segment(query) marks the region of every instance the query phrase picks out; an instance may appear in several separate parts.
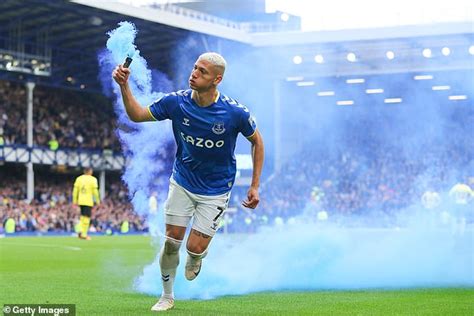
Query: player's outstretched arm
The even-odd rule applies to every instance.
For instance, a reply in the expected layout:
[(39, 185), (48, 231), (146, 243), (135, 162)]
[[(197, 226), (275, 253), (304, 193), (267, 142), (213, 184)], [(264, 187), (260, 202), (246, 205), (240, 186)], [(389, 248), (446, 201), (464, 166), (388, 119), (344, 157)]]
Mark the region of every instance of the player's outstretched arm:
[(264, 146), (262, 136), (257, 129), (254, 134), (247, 139), (252, 143), (252, 150), (253, 169), (252, 180), (251, 185), (247, 193), (247, 199), (243, 201), (242, 205), (248, 208), (255, 209), (259, 202), (259, 194), (258, 190), (260, 183), (260, 177), (262, 170), (264, 158)]
[(114, 70), (112, 76), (115, 81), (119, 84), (122, 96), (123, 101), (127, 114), (132, 121), (135, 122), (153, 121), (155, 120), (147, 109), (139, 104), (134, 97), (131, 91), (128, 83), (128, 79), (130, 75), (130, 69), (126, 68), (119, 64)]

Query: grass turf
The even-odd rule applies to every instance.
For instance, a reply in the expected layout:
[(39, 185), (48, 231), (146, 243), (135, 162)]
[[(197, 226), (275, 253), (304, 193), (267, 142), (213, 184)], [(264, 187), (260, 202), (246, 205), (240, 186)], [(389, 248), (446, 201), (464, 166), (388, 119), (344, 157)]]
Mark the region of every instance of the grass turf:
[[(152, 261), (156, 250), (151, 246), (149, 237), (139, 236), (115, 237), (95, 237), (91, 242), (69, 237), (15, 238), (0, 238), (0, 304), (76, 304), (77, 315), (141, 315), (154, 314), (149, 310), (157, 298), (134, 292), (132, 287), (133, 279), (141, 273), (143, 267)], [(171, 315), (376, 315), (474, 315), (474, 289), (421, 289), (345, 291), (285, 292), (270, 292), (239, 296), (229, 296), (207, 301), (195, 300), (177, 301), (174, 309), (167, 313)]]

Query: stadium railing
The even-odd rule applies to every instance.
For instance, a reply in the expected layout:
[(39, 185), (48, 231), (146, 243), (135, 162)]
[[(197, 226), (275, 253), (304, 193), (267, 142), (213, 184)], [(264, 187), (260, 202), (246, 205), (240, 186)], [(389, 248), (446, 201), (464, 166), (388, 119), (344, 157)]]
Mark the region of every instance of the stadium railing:
[(52, 165), (62, 165), (70, 167), (90, 167), (105, 170), (121, 170), (125, 167), (126, 163), (125, 157), (110, 150), (67, 149), (59, 149), (54, 151), (46, 147), (34, 147), (30, 148), (25, 145), (5, 145), (0, 147), (0, 161), (4, 162), (19, 163), (27, 163), (31, 162), (35, 164)]

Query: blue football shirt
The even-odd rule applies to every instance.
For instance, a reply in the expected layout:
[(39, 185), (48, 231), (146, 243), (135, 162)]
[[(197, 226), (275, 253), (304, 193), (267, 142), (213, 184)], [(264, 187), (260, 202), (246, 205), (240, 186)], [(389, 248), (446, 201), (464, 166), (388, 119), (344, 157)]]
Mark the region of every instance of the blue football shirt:
[(180, 185), (192, 193), (206, 195), (217, 195), (229, 192), (234, 183), (236, 171), (236, 161), (234, 153), (237, 137), (240, 132), (246, 137), (252, 136), (256, 130), (256, 124), (248, 109), (243, 105), (225, 95), (219, 94), (214, 103), (206, 107), (200, 107), (191, 97), (192, 89), (166, 94), (148, 107), (149, 111), (156, 120), (171, 119), (173, 131), (177, 146), (177, 151), (173, 169), (173, 178)]

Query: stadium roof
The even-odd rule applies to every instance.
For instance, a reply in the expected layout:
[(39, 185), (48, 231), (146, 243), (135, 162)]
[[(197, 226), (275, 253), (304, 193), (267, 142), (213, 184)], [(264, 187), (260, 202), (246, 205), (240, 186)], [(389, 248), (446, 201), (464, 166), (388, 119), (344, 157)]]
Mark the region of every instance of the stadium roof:
[[(125, 20), (135, 23), (139, 31), (136, 43), (143, 55), (152, 66), (166, 73), (171, 73), (170, 51), (180, 40), (188, 37), (191, 32), (187, 30), (149, 21), (67, 1), (49, 0), (1, 0), (0, 5), (0, 51), (0, 57), (4, 57), (8, 51), (17, 53), (48, 57), (51, 59), (52, 74), (50, 78), (37, 76), (30, 76), (16, 72), (0, 70), (0, 79), (23, 81), (27, 79), (49, 85), (58, 86), (68, 85), (67, 78), (73, 75), (78, 88), (83, 83), (87, 89), (95, 89), (98, 84), (97, 77), (97, 52), (105, 47), (107, 37), (106, 32), (116, 28), (118, 23)], [(203, 40), (209, 40), (209, 36), (202, 34)]]
[(250, 23), (246, 22), (242, 23), (222, 18), (216, 16), (170, 4), (150, 6), (134, 6), (113, 1), (71, 0), (74, 2), (112, 12), (118, 13), (169, 26), (228, 39), (258, 47), (307, 44), (351, 41), (425, 37), (433, 36), (474, 33), (474, 27), (472, 23), (466, 22), (457, 22), (430, 24), (411, 25), (343, 30), (327, 30), (307, 32), (300, 32), (299, 23), (295, 24), (296, 28), (282, 28), (283, 23), (264, 23), (257, 21)]
[[(199, 36), (205, 48), (225, 46), (229, 42), (252, 46), (259, 50), (267, 50), (273, 54), (277, 51), (278, 60), (274, 59), (268, 62), (281, 64), (283, 71), (274, 74), (280, 77), (317, 74), (321, 76), (346, 75), (353, 73), (383, 73), (413, 71), (415, 63), (434, 70), (472, 69), (472, 59), (467, 53), (454, 64), (446, 62), (447, 58), (433, 58), (426, 62), (418, 60), (421, 50), (425, 47), (432, 47), (437, 50), (445, 46), (465, 51), (473, 42), (474, 31), (471, 23), (457, 23), (421, 26), (392, 27), (376, 29), (315, 32), (259, 32), (263, 30), (245, 24), (213, 18), (207, 14), (200, 15), (194, 11), (175, 11), (175, 7), (139, 8), (110, 1), (75, 0), (71, 2), (55, 0), (2, 0), (0, 6), (0, 79), (25, 81), (29, 80), (48, 85), (90, 89), (100, 91), (98, 80), (97, 52), (105, 47), (107, 37), (106, 32), (115, 28), (118, 22), (125, 20), (135, 23), (139, 31), (136, 43), (151, 67), (164, 72), (173, 78), (174, 49), (178, 43), (192, 35)], [(50, 59), (51, 77), (37, 76), (11, 71), (2, 71), (2, 60), (8, 51), (24, 55), (45, 56), (45, 66)], [(345, 54), (354, 52), (363, 59), (361, 63), (352, 64), (345, 61)], [(384, 56), (387, 50), (395, 50), (397, 63), (388, 63)], [(291, 59), (298, 54), (304, 59), (299, 67), (292, 64)], [(325, 59), (325, 64), (316, 64), (314, 60), (315, 54), (321, 54)]]

